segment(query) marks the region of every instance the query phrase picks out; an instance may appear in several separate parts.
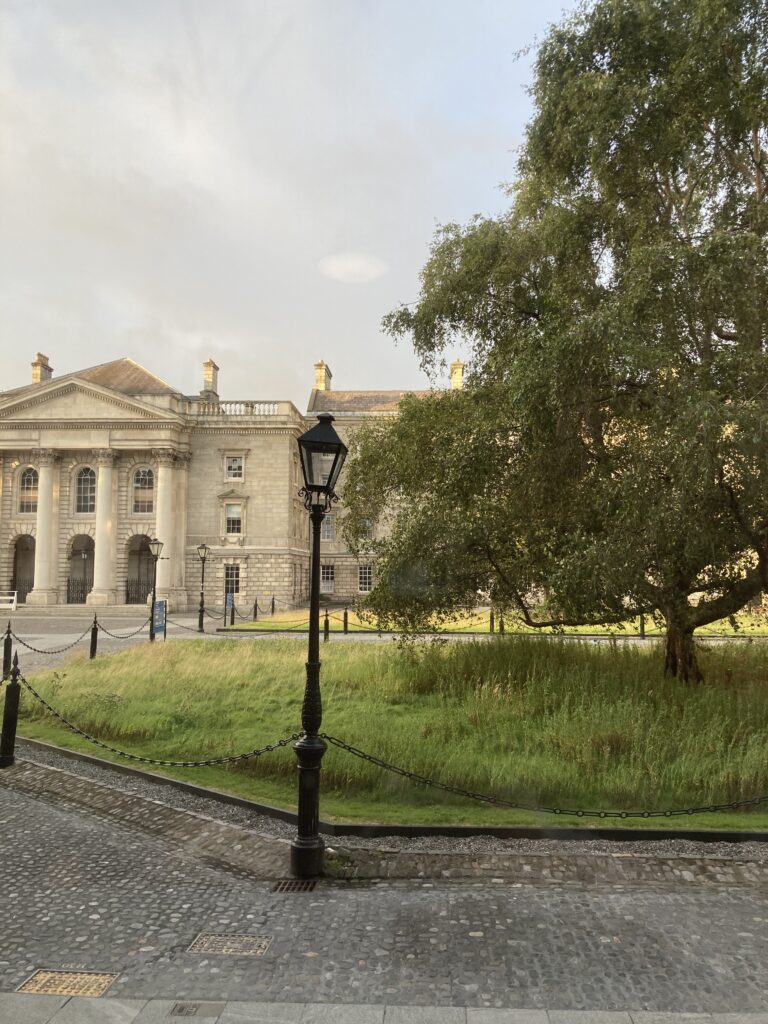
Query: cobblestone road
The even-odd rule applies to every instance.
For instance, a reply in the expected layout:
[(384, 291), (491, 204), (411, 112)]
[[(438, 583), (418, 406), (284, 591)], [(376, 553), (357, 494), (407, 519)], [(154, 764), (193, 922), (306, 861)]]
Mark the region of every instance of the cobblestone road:
[[(113, 972), (119, 975), (103, 1005), (117, 999), (246, 1000), (281, 1003), (349, 1003), (399, 1006), (540, 1008), (570, 1010), (755, 1012), (768, 1009), (768, 892), (757, 887), (528, 885), (482, 883), (323, 883), (311, 894), (277, 894), (266, 881), (210, 863), (159, 836), (89, 812), (9, 789), (0, 789), (0, 907), (0, 992), (11, 992), (38, 968)], [(264, 956), (218, 956), (187, 951), (199, 933), (265, 936), (270, 941)]]

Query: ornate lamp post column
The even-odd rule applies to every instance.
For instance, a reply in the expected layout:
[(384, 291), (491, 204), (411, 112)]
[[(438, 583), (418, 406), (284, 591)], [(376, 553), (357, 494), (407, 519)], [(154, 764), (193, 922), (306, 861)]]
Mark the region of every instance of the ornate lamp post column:
[(153, 559), (153, 579), (151, 611), (149, 630), (149, 639), (152, 643), (155, 639), (154, 624), (155, 605), (156, 601), (157, 577), (157, 566), (163, 547), (163, 542), (155, 538), (149, 542), (149, 546)]
[(310, 516), (312, 530), (309, 636), (305, 691), (301, 714), (302, 736), (293, 747), (297, 755), (299, 779), (297, 836), (291, 847), (291, 871), (296, 877), (309, 878), (322, 874), (324, 843), (318, 831), (319, 815), (320, 767), (326, 744), (319, 735), (322, 718), (322, 708), (320, 686), (319, 627), (320, 555), (320, 536), (321, 524), (332, 503), (337, 500), (334, 489), (347, 454), (347, 449), (332, 426), (333, 418), (330, 414), (320, 414), (316, 425), (298, 439), (305, 487), (300, 492)]
[(201, 564), (201, 575), (200, 596), (198, 626), (198, 632), (204, 633), (204, 614), (205, 610), (204, 603), (204, 589), (205, 567), (206, 560), (211, 550), (204, 542), (197, 547), (197, 551)]

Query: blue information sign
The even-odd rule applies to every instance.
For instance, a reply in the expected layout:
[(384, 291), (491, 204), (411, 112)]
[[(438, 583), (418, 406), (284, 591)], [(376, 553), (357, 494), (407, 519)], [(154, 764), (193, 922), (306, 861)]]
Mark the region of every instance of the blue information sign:
[(228, 609), (232, 608), (234, 604), (234, 593), (226, 593), (226, 600), (225, 607)]
[(161, 632), (165, 633), (166, 627), (166, 618), (167, 602), (164, 600), (156, 600), (154, 607), (153, 630), (156, 635)]

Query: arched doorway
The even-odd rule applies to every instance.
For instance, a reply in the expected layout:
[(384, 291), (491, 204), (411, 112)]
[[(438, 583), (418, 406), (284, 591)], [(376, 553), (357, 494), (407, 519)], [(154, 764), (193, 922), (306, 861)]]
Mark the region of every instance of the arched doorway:
[(93, 584), (94, 554), (94, 541), (92, 537), (84, 535), (80, 535), (75, 537), (72, 543), (69, 561), (69, 570), (67, 584), (67, 604), (84, 604)]
[(126, 604), (145, 604), (148, 596), (152, 590), (154, 562), (149, 546), (149, 537), (143, 534), (132, 537), (128, 543), (127, 554)]
[(34, 587), (35, 538), (29, 535), (18, 536), (14, 545), (13, 560), (13, 573), (11, 581), (11, 590), (16, 591), (18, 603), (25, 603), (28, 594)]

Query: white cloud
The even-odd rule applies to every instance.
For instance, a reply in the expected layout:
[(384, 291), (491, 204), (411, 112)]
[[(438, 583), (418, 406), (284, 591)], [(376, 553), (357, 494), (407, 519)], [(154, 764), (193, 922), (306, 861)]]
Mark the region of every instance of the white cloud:
[(323, 275), (337, 281), (348, 283), (360, 283), (372, 281), (382, 277), (388, 272), (389, 268), (385, 262), (375, 257), (362, 253), (340, 253), (327, 256), (318, 261), (318, 267)]

